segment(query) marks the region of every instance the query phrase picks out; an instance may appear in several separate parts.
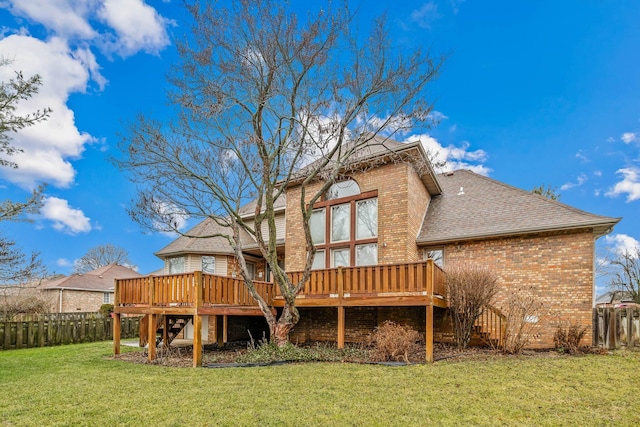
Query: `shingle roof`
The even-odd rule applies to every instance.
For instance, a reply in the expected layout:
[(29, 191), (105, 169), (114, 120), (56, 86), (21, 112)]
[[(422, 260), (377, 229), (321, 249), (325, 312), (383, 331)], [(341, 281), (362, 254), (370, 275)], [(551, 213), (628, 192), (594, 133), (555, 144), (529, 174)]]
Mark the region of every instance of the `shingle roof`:
[(107, 291), (113, 289), (114, 285), (114, 279), (119, 278), (129, 278), (142, 276), (141, 274), (127, 267), (116, 264), (111, 264), (86, 273), (80, 274), (77, 273), (70, 276), (64, 276), (44, 284), (39, 287), (42, 289), (69, 289), (95, 291)]
[[(195, 237), (181, 236), (154, 254), (160, 257), (168, 255), (175, 255), (189, 253), (220, 254), (233, 254), (233, 250), (226, 238), (222, 237), (201, 238)], [(232, 233), (225, 227), (220, 225), (210, 218), (207, 218), (185, 233), (192, 236), (206, 236), (213, 235), (218, 233), (231, 235)]]
[[(441, 188), (421, 143), (419, 141), (404, 143), (379, 135), (375, 135), (365, 144), (360, 147), (349, 157), (348, 162), (344, 165), (343, 170), (346, 171), (360, 170), (363, 164), (367, 165), (381, 163), (397, 161), (412, 161), (420, 170), (421, 178), (430, 194), (434, 195), (441, 193)], [(298, 183), (314, 169), (321, 160), (319, 159), (297, 171), (291, 182)], [(354, 143), (350, 143), (344, 146), (347, 150), (349, 145)], [(331, 162), (327, 167), (331, 168)]]
[(584, 228), (594, 228), (595, 234), (604, 234), (621, 219), (595, 215), (511, 186), (466, 170), (458, 170), (453, 173), (442, 174), (437, 177), (443, 189), (443, 193), (432, 198), (417, 240), (417, 244), (433, 244), (454, 241), (556, 230)]

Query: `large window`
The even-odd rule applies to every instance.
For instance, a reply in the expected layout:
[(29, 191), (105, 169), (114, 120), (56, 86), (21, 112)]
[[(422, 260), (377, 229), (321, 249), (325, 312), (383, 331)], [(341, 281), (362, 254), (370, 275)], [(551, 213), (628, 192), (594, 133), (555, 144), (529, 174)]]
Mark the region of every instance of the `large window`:
[(168, 261), (169, 274), (177, 274), (184, 273), (185, 271), (185, 258), (183, 257), (175, 257), (173, 258), (169, 258)]
[(343, 266), (374, 265), (378, 263), (378, 214), (377, 191), (372, 191), (361, 193), (358, 185), (353, 179), (334, 184), (328, 191), (324, 201), (316, 203), (310, 219), (311, 236), (317, 250), (312, 269), (332, 268)]

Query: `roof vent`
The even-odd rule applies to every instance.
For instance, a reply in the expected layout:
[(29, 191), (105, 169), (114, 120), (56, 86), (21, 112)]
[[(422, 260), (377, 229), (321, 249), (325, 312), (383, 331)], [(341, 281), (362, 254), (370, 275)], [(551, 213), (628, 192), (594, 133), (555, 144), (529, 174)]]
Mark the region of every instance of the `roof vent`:
[(465, 194), (464, 191), (463, 187), (460, 187), (460, 189), (458, 193), (456, 194), (459, 195), (463, 195)]
[(452, 176), (454, 175), (454, 171), (448, 171), (443, 174), (446, 176)]

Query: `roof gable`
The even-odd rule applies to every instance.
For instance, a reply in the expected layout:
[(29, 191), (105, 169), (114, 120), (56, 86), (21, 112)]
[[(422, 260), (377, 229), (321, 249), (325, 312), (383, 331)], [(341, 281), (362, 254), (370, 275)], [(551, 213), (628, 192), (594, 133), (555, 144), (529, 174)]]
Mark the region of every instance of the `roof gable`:
[(595, 215), (511, 186), (466, 170), (460, 170), (439, 175), (438, 179), (443, 188), (443, 193), (432, 198), (417, 240), (417, 244), (432, 244), (460, 240), (464, 240), (565, 229), (592, 228), (597, 235), (605, 234), (621, 219)]

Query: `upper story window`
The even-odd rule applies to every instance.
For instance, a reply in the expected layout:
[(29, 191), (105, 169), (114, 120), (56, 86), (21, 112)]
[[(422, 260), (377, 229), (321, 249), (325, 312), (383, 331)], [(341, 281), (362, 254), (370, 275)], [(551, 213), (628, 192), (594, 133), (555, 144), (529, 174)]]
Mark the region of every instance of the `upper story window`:
[(168, 264), (169, 274), (177, 274), (184, 273), (185, 271), (185, 258), (183, 257), (174, 257), (167, 260)]
[(347, 180), (335, 183), (331, 186), (325, 195), (325, 200), (332, 200), (351, 196), (361, 194), (359, 186), (356, 181), (352, 180)]
[(316, 249), (316, 253), (313, 264), (312, 269), (332, 268), (344, 266), (374, 265), (378, 263), (378, 208), (377, 191), (361, 192), (357, 183), (351, 179), (333, 185), (326, 194), (326, 200), (317, 203), (310, 219), (311, 236)]
[(213, 256), (202, 256), (201, 262), (202, 272), (210, 274), (215, 274), (215, 257)]

